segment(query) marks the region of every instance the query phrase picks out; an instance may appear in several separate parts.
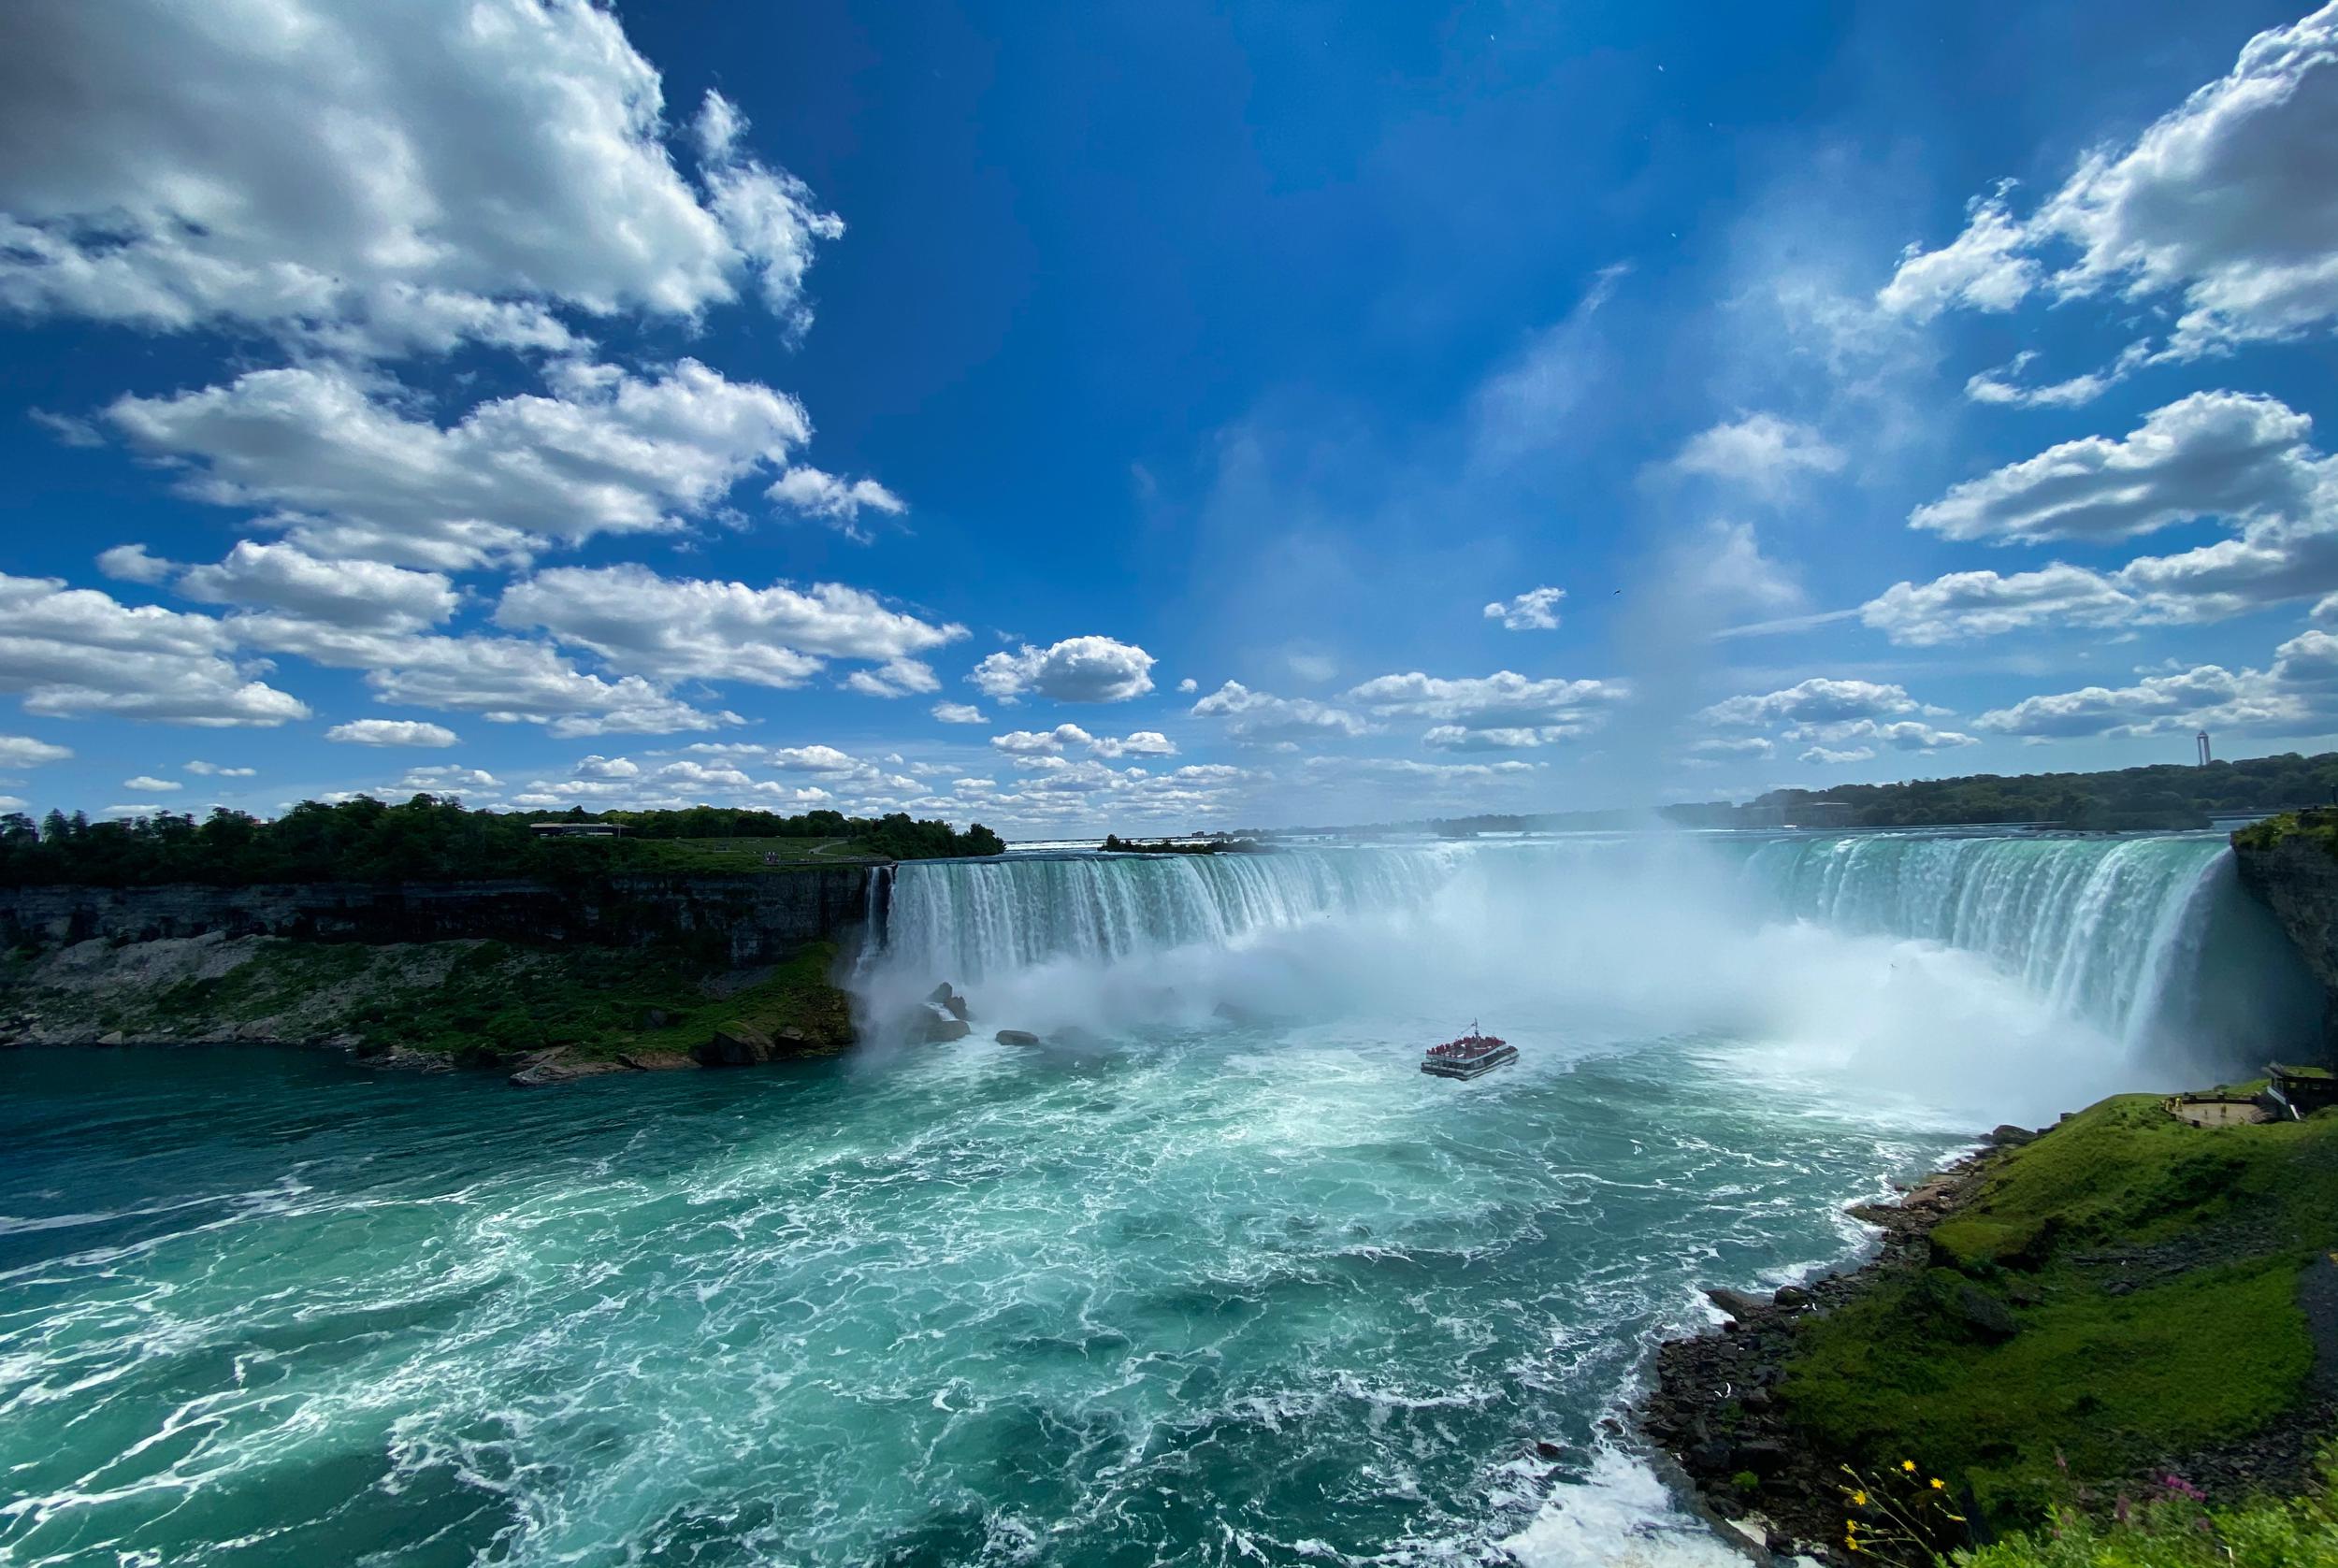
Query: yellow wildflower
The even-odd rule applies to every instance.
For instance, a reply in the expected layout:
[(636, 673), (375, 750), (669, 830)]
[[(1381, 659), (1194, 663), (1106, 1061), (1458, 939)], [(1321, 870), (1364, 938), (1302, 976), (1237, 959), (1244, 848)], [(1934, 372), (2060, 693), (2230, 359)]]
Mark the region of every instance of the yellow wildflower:
[(1867, 1505), (1869, 1500), (1868, 1495), (1864, 1490), (1855, 1490), (1853, 1494), (1852, 1500), (1855, 1505), (1863, 1507)]
[(1917, 1468), (1912, 1460), (1902, 1460), (1901, 1464), (1902, 1472), (1913, 1473)]
[(1944, 1489), (1944, 1483), (1941, 1478), (1935, 1477), (1930, 1479), (1929, 1485), (1932, 1489), (1939, 1490)]

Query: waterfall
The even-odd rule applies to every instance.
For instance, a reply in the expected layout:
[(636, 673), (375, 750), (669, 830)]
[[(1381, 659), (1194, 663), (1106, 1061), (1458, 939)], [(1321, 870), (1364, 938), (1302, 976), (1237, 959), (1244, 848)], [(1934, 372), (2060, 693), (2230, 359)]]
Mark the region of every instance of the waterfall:
[(2031, 990), (2061, 1009), (2125, 1033), (2162, 1000), (2158, 990), (2172, 979), (2161, 958), (2186, 933), (2187, 920), (2203, 921), (2215, 915), (2215, 900), (2196, 899), (2210, 868), (2230, 854), (2220, 840), (2192, 837), (2126, 839), (1847, 834), (1771, 841), (1748, 858), (1748, 875), (1787, 914), (1848, 931), (1927, 939), (1985, 955), (2022, 977)]
[[(1649, 933), (1633, 956), (1657, 965), (1767, 924), (1803, 922), (1851, 937), (1916, 940), (1979, 954), (2059, 1015), (2084, 1021), (2142, 1053), (2214, 1042), (2234, 1056), (2312, 1038), (2319, 994), (2271, 916), (2240, 888), (2227, 844), (2213, 835), (2094, 837), (1912, 831), (1798, 835), (1652, 835), (1193, 856), (1026, 855), (990, 860), (905, 863), (872, 892), (873, 948), (904, 986), (983, 982), (1054, 961), (1100, 966), (1179, 950), (1238, 948), (1261, 936), (1369, 915), (1413, 918), (1468, 947), (1470, 928), (1529, 943), (1550, 935), (1549, 961), (1582, 928), (1630, 948), (1629, 930)], [(1701, 911), (1694, 935), (1651, 926), (1651, 911)], [(1546, 950), (1528, 947), (1518, 961), (1542, 964)]]
[(1323, 917), (1414, 907), (1444, 882), (1450, 861), (1431, 851), (1357, 849), (1163, 856), (1032, 856), (983, 861), (912, 862), (898, 867), (884, 936), (888, 960), (924, 973), (972, 979), (1059, 957), (1107, 961), (1193, 943), (1226, 944), (1248, 933)]
[(1928, 940), (1985, 955), (2064, 1014), (2088, 1019), (2130, 1043), (2149, 1046), (2154, 1036), (2279, 1038), (2306, 1026), (2316, 993), (2296, 954), (2269, 913), (2240, 887), (2230, 850), (2221, 836), (2180, 835), (2121, 838), (1869, 832), (1776, 839), (1746, 856), (1747, 876), (1777, 913), (1845, 930)]

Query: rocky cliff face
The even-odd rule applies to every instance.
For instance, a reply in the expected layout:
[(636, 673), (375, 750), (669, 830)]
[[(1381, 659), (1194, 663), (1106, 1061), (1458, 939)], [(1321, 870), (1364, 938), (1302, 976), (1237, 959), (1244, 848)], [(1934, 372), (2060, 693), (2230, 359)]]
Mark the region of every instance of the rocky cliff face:
[(191, 885), (137, 888), (51, 887), (0, 888), (0, 944), (45, 947), (102, 938), (132, 942), (220, 933), (229, 937), (267, 935), (324, 942), (424, 942), (469, 938), (631, 946), (663, 938), (712, 933), (725, 943), (735, 967), (773, 962), (815, 941), (855, 942), (868, 910), (870, 871), (862, 866), (804, 868), (738, 876), (628, 876), (582, 891), (529, 882), (397, 885), (319, 884), (223, 888)]
[(2323, 1053), (2326, 1059), (2338, 1060), (2338, 855), (2332, 855), (2328, 839), (2312, 832), (2274, 832), (2253, 827), (2234, 836), (2234, 851), (2242, 885), (2274, 913), (2324, 991)]

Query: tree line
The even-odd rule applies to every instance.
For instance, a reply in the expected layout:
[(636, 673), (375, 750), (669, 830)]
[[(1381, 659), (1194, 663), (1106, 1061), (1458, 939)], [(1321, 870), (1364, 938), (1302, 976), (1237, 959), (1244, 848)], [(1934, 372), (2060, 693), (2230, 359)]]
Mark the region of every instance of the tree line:
[[(457, 799), (419, 794), (400, 805), (364, 797), (336, 803), (305, 801), (272, 820), (217, 807), (206, 817), (166, 813), (117, 821), (53, 811), (37, 823), (19, 812), (0, 816), (0, 885), (143, 885), (179, 882), (231, 885), (325, 881), (388, 882), (574, 877), (647, 868), (659, 858), (649, 842), (675, 839), (797, 838), (844, 841), (859, 853), (899, 859), (999, 854), (1005, 847), (993, 831), (976, 823), (962, 832), (939, 820), (916, 820), (902, 812), (869, 820), (821, 810), (787, 817), (769, 812), (700, 807), (682, 811), (534, 813), (466, 809)], [(545, 839), (532, 826), (542, 821), (614, 823), (627, 827), (628, 837)]]
[(2055, 772), (2007, 776), (1984, 774), (1881, 784), (1844, 784), (1822, 790), (1784, 789), (1770, 792), (1743, 806), (1722, 802), (1666, 809), (1666, 816), (1694, 826), (1757, 826), (1809, 801), (1838, 802), (1849, 827), (1908, 827), (1961, 824), (2048, 823), (2066, 827), (2100, 830), (2206, 827), (2211, 817), (2338, 801), (2338, 754), (2286, 755), (2198, 765), (2161, 764), (2097, 772)]
[[(2212, 815), (2271, 812), (2286, 808), (2338, 804), (2338, 753), (2287, 754), (2205, 765), (2158, 764), (2114, 770), (2007, 775), (1985, 774), (1814, 789), (1782, 788), (1743, 803), (1724, 800), (1663, 807), (1657, 815), (1682, 826), (1703, 827), (1765, 827), (1797, 819), (1796, 808), (1814, 801), (1832, 802), (1827, 823), (1870, 827), (2042, 823), (2077, 829), (2106, 830), (2206, 827)], [(1462, 839), (1490, 832), (1624, 830), (1647, 826), (1647, 811), (1606, 809), (1537, 813), (1494, 813), (1341, 827), (1235, 829), (1238, 835), (1268, 840), (1292, 833), (1425, 832)]]

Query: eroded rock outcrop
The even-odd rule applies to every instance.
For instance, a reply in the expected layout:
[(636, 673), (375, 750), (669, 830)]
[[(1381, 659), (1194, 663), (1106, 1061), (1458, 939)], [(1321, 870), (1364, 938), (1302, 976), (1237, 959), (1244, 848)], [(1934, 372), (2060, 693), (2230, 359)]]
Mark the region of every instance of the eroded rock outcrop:
[(2271, 910), (2324, 993), (2322, 1043), (2324, 1059), (2338, 1061), (2338, 812), (2297, 813), (2256, 824), (2234, 834), (2232, 843), (2242, 886)]

